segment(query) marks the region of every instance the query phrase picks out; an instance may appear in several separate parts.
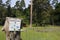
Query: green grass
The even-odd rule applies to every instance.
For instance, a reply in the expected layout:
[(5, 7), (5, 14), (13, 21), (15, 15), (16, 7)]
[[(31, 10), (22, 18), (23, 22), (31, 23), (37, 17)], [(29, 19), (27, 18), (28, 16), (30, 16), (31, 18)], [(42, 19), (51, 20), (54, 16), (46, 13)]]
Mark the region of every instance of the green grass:
[(1, 31), (2, 26), (1, 28), (0, 26), (0, 40), (5, 40), (5, 33)]
[[(36, 27), (32, 28), (26, 27), (28, 28), (22, 28), (26, 31), (21, 32), (21, 36), (22, 40), (60, 40), (60, 27)], [(1, 31), (0, 32), (0, 40), (5, 40), (5, 33)], [(0, 28), (1, 30), (1, 26)]]

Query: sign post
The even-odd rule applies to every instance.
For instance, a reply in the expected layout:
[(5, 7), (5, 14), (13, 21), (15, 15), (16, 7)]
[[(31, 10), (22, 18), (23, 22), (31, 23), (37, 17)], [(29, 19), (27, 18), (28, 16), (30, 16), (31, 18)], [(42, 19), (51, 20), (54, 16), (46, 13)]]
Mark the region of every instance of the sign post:
[(3, 26), (2, 30), (5, 31), (6, 35), (6, 40), (21, 40), (20, 34), (21, 32), (20, 33), (21, 27), (21, 19), (15, 18), (13, 18), (7, 17), (5, 23), (4, 28)]

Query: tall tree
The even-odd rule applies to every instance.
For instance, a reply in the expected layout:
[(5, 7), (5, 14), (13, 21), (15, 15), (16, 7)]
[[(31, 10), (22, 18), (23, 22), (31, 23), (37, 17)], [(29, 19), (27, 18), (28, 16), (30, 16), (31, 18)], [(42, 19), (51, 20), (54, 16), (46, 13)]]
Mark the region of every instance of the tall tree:
[(12, 8), (11, 7), (11, 0), (7, 0), (6, 3), (6, 10), (7, 8), (6, 16), (11, 17), (16, 17), (14, 16), (15, 14), (13, 12)]
[(2, 0), (0, 0), (0, 6), (2, 4)]
[(54, 21), (56, 25), (60, 25), (60, 3), (59, 3), (55, 5), (55, 9), (54, 16)]
[(18, 1), (20, 0), (16, 1), (15, 8), (22, 10), (23, 8), (24, 6), (25, 8), (25, 1), (24, 0)]
[(21, 8), (25, 7), (25, 1), (23, 0), (21, 0), (20, 5), (20, 7), (23, 7)]
[(20, 0), (16, 1), (16, 3), (14, 7), (15, 7), (16, 11), (16, 16), (18, 17), (22, 17), (24, 15), (23, 12), (24, 11), (23, 7), (25, 7), (25, 3), (24, 0), (18, 1)]
[(6, 2), (6, 6), (10, 5), (10, 1), (12, 0), (7, 0)]
[(52, 7), (55, 8), (55, 5), (58, 4), (58, 0), (53, 0), (52, 3)]
[[(50, 15), (49, 11), (51, 8), (50, 4), (50, 0), (33, 0), (33, 24), (35, 21), (37, 25), (44, 25), (46, 23), (49, 23), (49, 19), (48, 21)], [(48, 22), (46, 22), (46, 21), (47, 21)]]
[(2, 0), (0, 0), (0, 25), (3, 25), (5, 19), (6, 13), (6, 8), (5, 8)]
[(20, 4), (19, 5), (20, 1), (17, 1), (14, 7), (17, 9), (18, 9)]
[(30, 6), (29, 4), (28, 8), (25, 8), (24, 13), (23, 11), (25, 18), (24, 19), (24, 23), (29, 24), (30, 24)]

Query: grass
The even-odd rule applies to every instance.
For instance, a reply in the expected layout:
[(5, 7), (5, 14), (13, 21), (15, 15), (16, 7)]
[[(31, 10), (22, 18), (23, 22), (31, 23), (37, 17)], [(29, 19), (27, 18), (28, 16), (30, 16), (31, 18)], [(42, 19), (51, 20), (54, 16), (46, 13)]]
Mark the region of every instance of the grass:
[[(24, 30), (25, 31), (21, 32), (21, 36), (22, 40), (60, 40), (60, 27), (55, 27), (57, 26), (53, 27), (54, 26), (50, 27), (35, 27), (31, 28), (27, 27), (28, 28), (23, 28)], [(5, 40), (5, 33), (1, 31), (0, 32), (0, 40)], [(0, 28), (1, 30), (1, 26)]]
[(2, 26), (1, 28), (0, 26), (0, 40), (5, 40), (5, 33), (1, 31)]

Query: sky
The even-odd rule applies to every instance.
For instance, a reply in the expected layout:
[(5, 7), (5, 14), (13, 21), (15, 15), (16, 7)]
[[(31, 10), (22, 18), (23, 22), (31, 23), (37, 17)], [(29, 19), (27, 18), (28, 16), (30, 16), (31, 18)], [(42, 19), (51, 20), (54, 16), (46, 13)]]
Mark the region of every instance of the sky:
[[(12, 8), (15, 4), (17, 0), (12, 0), (11, 3)], [(25, 2), (26, 7), (28, 7), (28, 5), (30, 0), (24, 0)], [(5, 1), (7, 0), (3, 0), (3, 3), (7, 2)]]
[(59, 1), (60, 3), (60, 0), (58, 0)]
[[(11, 6), (12, 8), (15, 4), (17, 0), (12, 0), (11, 2)], [(26, 5), (26, 9), (27, 8), (30, 0), (24, 0)], [(5, 1), (7, 0), (3, 0), (3, 3), (7, 2)], [(59, 1), (60, 3), (60, 0), (58, 0)]]

